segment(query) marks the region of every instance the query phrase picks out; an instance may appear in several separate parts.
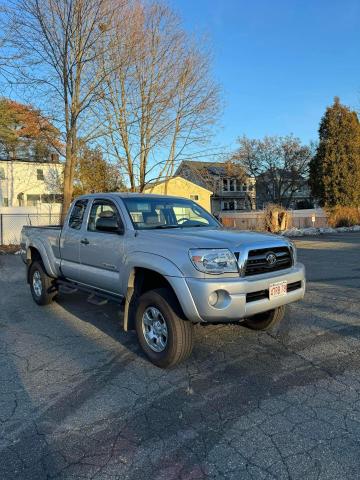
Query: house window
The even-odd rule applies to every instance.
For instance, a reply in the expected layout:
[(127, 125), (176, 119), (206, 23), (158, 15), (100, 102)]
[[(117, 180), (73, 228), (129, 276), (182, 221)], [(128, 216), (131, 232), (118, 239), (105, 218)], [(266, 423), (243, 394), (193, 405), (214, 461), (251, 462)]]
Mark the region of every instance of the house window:
[(44, 181), (44, 173), (42, 169), (37, 169), (37, 180), (42, 181)]
[(41, 202), (44, 203), (53, 203), (53, 197), (55, 197), (51, 194), (45, 194), (41, 195)]
[(228, 180), (227, 178), (223, 178), (222, 183), (223, 181), (223, 191), (228, 191)]
[(190, 195), (190, 199), (196, 201), (200, 200), (199, 199), (199, 196), (197, 195)]
[(3, 167), (0, 167), (0, 180), (5, 180), (6, 176), (5, 178), (5, 171)]
[(57, 203), (62, 203), (63, 198), (62, 195), (56, 194), (45, 194), (41, 195), (41, 202), (44, 203), (50, 204)]
[(242, 186), (242, 191), (245, 192), (247, 191), (247, 186), (248, 185), (244, 184)]
[(36, 195), (30, 194), (31, 195), (27, 195), (27, 206), (37, 206), (40, 202), (40, 195)]
[(245, 208), (245, 203), (244, 199), (238, 199), (236, 202), (236, 210), (244, 210)]
[(230, 191), (232, 191), (232, 192), (236, 190), (236, 180), (234, 179), (230, 179)]

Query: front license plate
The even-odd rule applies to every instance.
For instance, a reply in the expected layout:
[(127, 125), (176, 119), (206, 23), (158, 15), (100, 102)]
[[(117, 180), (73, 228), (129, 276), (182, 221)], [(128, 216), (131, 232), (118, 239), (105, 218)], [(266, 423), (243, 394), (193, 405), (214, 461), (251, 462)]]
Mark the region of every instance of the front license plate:
[(280, 281), (282, 282), (277, 282), (269, 285), (269, 298), (270, 300), (277, 297), (285, 296), (287, 293), (287, 281)]

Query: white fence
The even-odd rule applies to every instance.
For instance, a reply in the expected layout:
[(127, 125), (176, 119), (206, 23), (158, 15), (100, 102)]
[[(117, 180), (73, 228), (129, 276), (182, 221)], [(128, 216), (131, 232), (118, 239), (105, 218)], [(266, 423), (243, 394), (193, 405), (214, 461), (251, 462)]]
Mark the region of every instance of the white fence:
[(51, 208), (21, 207), (8, 207), (0, 208), (0, 245), (18, 245), (20, 242), (20, 235), (23, 225), (57, 225), (60, 221), (60, 205), (55, 205)]

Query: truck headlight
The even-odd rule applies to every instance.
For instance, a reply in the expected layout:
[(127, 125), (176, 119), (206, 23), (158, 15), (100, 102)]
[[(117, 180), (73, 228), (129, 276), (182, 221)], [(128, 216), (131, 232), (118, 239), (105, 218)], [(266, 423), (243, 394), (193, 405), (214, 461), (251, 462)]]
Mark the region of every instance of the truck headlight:
[(190, 249), (189, 255), (192, 262), (196, 269), (202, 272), (211, 274), (234, 273), (238, 273), (238, 266), (236, 258), (233, 253), (226, 249)]

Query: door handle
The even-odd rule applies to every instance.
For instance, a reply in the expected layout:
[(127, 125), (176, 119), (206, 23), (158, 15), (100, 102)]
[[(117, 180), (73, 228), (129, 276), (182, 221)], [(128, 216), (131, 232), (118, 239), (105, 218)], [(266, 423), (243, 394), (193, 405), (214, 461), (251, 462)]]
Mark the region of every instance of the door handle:
[(81, 239), (80, 243), (85, 244), (83, 245), (88, 245), (90, 243), (87, 238), (83, 238), (85, 239)]

